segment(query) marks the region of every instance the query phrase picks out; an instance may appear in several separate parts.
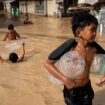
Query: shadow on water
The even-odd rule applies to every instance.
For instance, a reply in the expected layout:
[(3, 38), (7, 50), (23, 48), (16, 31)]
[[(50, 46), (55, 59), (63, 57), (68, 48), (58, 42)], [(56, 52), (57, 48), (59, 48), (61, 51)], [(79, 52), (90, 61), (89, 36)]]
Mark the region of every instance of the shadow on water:
[(16, 26), (25, 25), (23, 23), (19, 18), (9, 19), (5, 17), (1, 18), (0, 19), (0, 24), (1, 22), (0, 27), (1, 28), (7, 28), (8, 24), (14, 24)]

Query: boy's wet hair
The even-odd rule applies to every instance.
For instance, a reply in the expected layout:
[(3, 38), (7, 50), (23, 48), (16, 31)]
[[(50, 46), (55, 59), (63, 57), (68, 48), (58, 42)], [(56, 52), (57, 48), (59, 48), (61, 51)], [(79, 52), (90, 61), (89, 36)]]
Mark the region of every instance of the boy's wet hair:
[(14, 25), (13, 24), (9, 24), (8, 27), (9, 31), (10, 30), (14, 29)]
[(86, 26), (90, 26), (88, 25), (95, 24), (97, 27), (98, 25), (98, 21), (94, 16), (87, 12), (76, 12), (73, 17), (71, 22), (72, 26), (72, 30), (74, 34), (75, 38), (77, 36), (76, 31), (77, 28), (84, 28)]
[(15, 53), (11, 53), (10, 52), (9, 59), (12, 63), (16, 63), (18, 59), (18, 55)]

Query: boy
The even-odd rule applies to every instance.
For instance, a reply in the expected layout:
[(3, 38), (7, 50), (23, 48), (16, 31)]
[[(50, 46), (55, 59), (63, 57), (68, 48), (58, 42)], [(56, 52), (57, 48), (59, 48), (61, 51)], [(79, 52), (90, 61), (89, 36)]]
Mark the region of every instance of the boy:
[[(96, 18), (90, 14), (86, 12), (78, 12), (74, 14), (72, 21), (72, 30), (74, 34), (75, 38), (76, 39), (70, 39), (63, 44), (49, 55), (48, 59), (45, 61), (44, 65), (48, 71), (49, 72), (58, 79), (62, 81), (64, 83), (64, 87), (63, 92), (65, 103), (68, 105), (92, 105), (92, 101), (94, 97), (94, 92), (92, 88), (89, 73), (90, 75), (90, 67), (95, 54), (96, 53), (105, 53), (104, 49), (103, 49), (95, 42), (96, 32), (98, 24), (98, 22)], [(85, 61), (85, 65), (84, 72), (73, 79), (71, 79), (63, 75), (54, 65), (55, 62), (60, 59), (61, 56), (63, 56), (63, 54), (70, 51), (70, 49), (71, 49), (76, 52), (77, 52), (83, 57)]]
[(26, 19), (24, 20), (24, 24), (33, 24), (31, 20), (30, 22), (28, 15), (26, 15)]
[(1, 62), (14, 63), (20, 62), (24, 60), (25, 50), (25, 43), (21, 44), (23, 45), (23, 50), (22, 48), (23, 51), (21, 57), (19, 58), (17, 54), (13, 52), (11, 54), (10, 52), (9, 59), (5, 59), (0, 56), (0, 60)]
[(9, 24), (8, 27), (9, 32), (8, 32), (3, 40), (4, 41), (6, 41), (6, 39), (11, 40), (16, 40), (18, 36), (19, 39), (20, 38), (19, 34), (14, 30), (14, 25), (13, 24)]

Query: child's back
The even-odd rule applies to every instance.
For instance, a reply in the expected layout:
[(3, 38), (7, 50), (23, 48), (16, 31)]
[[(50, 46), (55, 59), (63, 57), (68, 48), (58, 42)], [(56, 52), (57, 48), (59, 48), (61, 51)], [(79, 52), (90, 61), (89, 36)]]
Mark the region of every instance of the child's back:
[[(7, 33), (8, 39), (9, 40), (16, 40), (18, 35), (18, 33), (14, 30), (11, 31)], [(19, 38), (20, 38), (20, 37), (19, 36)]]

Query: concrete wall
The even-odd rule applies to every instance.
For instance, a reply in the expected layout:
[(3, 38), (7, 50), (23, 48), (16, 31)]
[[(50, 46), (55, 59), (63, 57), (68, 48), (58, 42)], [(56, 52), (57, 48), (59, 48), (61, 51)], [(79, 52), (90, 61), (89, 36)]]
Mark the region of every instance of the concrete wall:
[(48, 10), (48, 16), (55, 16), (57, 11), (56, 6), (55, 0), (48, 0), (48, 4), (47, 2), (48, 6), (47, 8)]
[[(33, 2), (27, 2), (28, 13), (30, 13), (34, 14), (35, 12), (35, 3)], [(24, 2), (20, 2), (19, 5), (20, 3), (20, 12), (25, 13), (26, 13), (26, 7)]]
[[(47, 14), (49, 16), (55, 16), (57, 12), (56, 0), (47, 0), (47, 4), (46, 3), (44, 0), (44, 13), (43, 11), (42, 15), (46, 15)], [(35, 14), (36, 14), (35, 9), (35, 1), (28, 1), (27, 3), (28, 13)], [(20, 1), (19, 3), (20, 7), (19, 6), (20, 12), (21, 13), (26, 13), (26, 9), (25, 2), (24, 1)], [(7, 6), (8, 10), (7, 8), (8, 12), (10, 12), (10, 9), (11, 7), (9, 3), (7, 3)], [(46, 6), (46, 4), (47, 5), (47, 9)], [(46, 12), (47, 12), (47, 13), (46, 14)]]
[[(46, 15), (46, 11), (47, 13), (47, 15), (50, 16), (54, 16), (54, 14), (56, 11), (56, 6), (54, 1), (52, 0), (47, 0), (47, 8), (46, 7), (46, 2), (44, 2), (44, 13), (41, 14)], [(36, 14), (35, 13), (35, 2), (33, 0), (32, 2), (28, 2), (28, 13)], [(20, 2), (20, 11), (24, 13), (26, 12), (26, 8), (24, 4), (24, 1), (22, 5), (22, 2)], [(45, 10), (47, 9), (47, 11)]]

